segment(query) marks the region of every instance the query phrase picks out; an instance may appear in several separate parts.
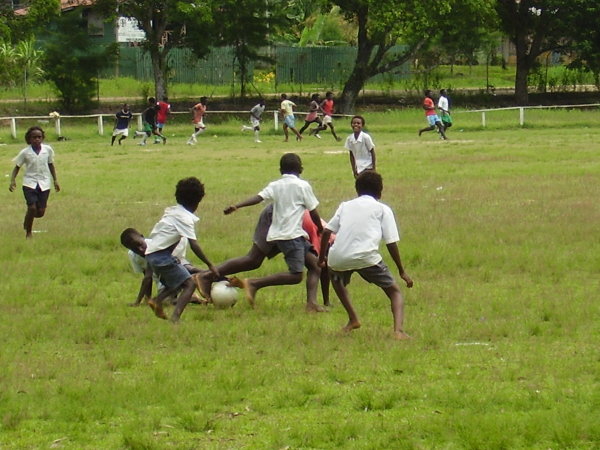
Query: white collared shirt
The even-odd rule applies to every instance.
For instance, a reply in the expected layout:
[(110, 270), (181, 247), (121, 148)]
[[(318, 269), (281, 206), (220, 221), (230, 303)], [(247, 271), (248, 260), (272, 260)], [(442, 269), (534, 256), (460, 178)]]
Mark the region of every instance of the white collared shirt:
[(449, 103), (448, 98), (444, 96), (440, 96), (439, 100), (438, 101), (438, 108), (444, 112), (448, 112), (449, 110)]
[(183, 239), (183, 238), (196, 240), (195, 224), (200, 220), (197, 216), (183, 207), (179, 203), (178, 205), (166, 208), (162, 217), (152, 230), (149, 237), (150, 242), (146, 250), (146, 255), (167, 248)]
[(333, 270), (340, 271), (355, 270), (372, 266), (377, 264), (383, 259), (378, 249), (382, 239), (387, 244), (399, 241), (399, 235), (392, 209), (368, 195), (363, 195), (352, 200), (341, 203), (332, 219), (328, 223), (326, 228), (337, 234), (336, 238), (330, 249), (328, 257), (328, 264)]
[(312, 188), (308, 182), (292, 174), (283, 174), (281, 178), (271, 183), (257, 194), (268, 203), (273, 203), (273, 215), (272, 222), (267, 235), (267, 241), (284, 240), (290, 240), (299, 237), (307, 237), (307, 233), (302, 229), (302, 219), (305, 210), (311, 211), (315, 209), (319, 203), (314, 194)]
[(39, 183), (40, 190), (45, 191), (50, 189), (52, 185), (52, 177), (48, 165), (54, 163), (54, 151), (49, 145), (41, 144), (41, 150), (37, 155), (31, 146), (22, 149), (14, 159), (15, 164), (19, 167), (26, 166), (23, 178), (23, 186), (35, 189)]
[(367, 169), (373, 169), (373, 164), (372, 155), (370, 151), (374, 149), (374, 144), (372, 139), (369, 134), (361, 131), (356, 139), (353, 133), (347, 137), (345, 148), (349, 150), (354, 156), (357, 173), (359, 174)]

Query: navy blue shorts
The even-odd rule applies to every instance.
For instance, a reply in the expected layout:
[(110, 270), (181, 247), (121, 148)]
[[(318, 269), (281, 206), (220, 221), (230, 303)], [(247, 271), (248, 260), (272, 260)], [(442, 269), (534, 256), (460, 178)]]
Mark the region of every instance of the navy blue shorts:
[(23, 191), (24, 195), (27, 205), (31, 205), (35, 204), (38, 208), (43, 209), (47, 208), (47, 203), (50, 193), (50, 189), (42, 191), (38, 184), (35, 189), (25, 186), (23, 186)]
[(153, 271), (159, 278), (162, 284), (171, 289), (177, 289), (188, 279), (192, 277), (184, 265), (182, 265), (179, 259), (174, 257), (170, 250), (165, 249), (149, 254), (145, 256), (147, 262)]

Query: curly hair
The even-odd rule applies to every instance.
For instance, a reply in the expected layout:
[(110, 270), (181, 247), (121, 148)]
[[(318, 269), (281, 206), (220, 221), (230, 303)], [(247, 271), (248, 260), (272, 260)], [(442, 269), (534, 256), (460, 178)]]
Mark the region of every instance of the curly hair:
[(203, 198), (205, 194), (204, 186), (197, 177), (189, 177), (181, 180), (177, 183), (176, 188), (175, 196), (177, 203), (178, 203), (187, 208), (191, 208), (195, 209)]
[(280, 174), (301, 174), (303, 169), (301, 159), (297, 154), (293, 153), (286, 153), (281, 157), (280, 162)]
[(361, 173), (356, 179), (355, 184), (355, 189), (359, 195), (370, 195), (376, 199), (380, 199), (383, 189), (383, 182), (382, 178), (380, 174), (372, 170), (366, 170)]

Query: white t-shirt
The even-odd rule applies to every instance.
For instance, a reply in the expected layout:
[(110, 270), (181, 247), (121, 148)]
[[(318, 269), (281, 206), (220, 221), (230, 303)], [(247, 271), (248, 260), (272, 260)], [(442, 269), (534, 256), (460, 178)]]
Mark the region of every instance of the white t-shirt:
[(438, 108), (445, 112), (448, 112), (449, 110), (449, 102), (447, 98), (448, 97), (442, 96), (441, 95), (438, 101)]
[(273, 203), (273, 215), (272, 222), (267, 235), (267, 241), (284, 240), (290, 240), (299, 237), (308, 237), (307, 233), (303, 230), (302, 225), (303, 214), (305, 210), (311, 211), (315, 209), (319, 203), (314, 194), (312, 188), (309, 183), (292, 174), (283, 174), (281, 178), (271, 183), (257, 194), (268, 203)]
[(251, 116), (251, 117), (256, 119), (260, 119), (265, 109), (266, 105), (257, 104), (250, 110)]
[(48, 164), (54, 164), (54, 151), (49, 145), (41, 144), (41, 150), (37, 155), (31, 146), (22, 149), (14, 159), (15, 164), (20, 168), (25, 165), (26, 167), (23, 178), (23, 186), (35, 189), (39, 183), (41, 191), (45, 191), (50, 189), (52, 184), (52, 176)]
[(354, 156), (356, 168), (358, 174), (367, 169), (373, 169), (373, 162), (370, 150), (374, 149), (374, 144), (372, 139), (369, 134), (361, 131), (357, 139), (353, 133), (346, 138), (345, 148), (349, 150)]
[(326, 228), (337, 234), (336, 238), (330, 249), (328, 257), (328, 264), (333, 270), (340, 271), (355, 270), (372, 266), (381, 262), (382, 258), (379, 252), (379, 245), (382, 240), (387, 244), (399, 241), (399, 235), (392, 209), (368, 195), (363, 195), (352, 200), (341, 203), (332, 219), (328, 223)]
[(149, 237), (150, 242), (146, 250), (146, 255), (166, 248), (178, 242), (184, 238), (196, 240), (195, 225), (199, 220), (199, 218), (179, 204), (175, 206), (166, 208), (162, 217), (152, 230)]
[(297, 105), (291, 101), (286, 99), (281, 102), (281, 106), (280, 107), (283, 112), (284, 116), (288, 116), (293, 115), (293, 108)]

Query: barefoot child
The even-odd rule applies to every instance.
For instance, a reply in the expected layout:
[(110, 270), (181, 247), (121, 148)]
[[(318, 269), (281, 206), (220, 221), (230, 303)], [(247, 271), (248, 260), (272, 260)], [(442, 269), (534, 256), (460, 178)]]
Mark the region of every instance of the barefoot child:
[(325, 309), (316, 303), (316, 294), (320, 273), (316, 255), (310, 252), (311, 244), (306, 240), (307, 234), (302, 228), (302, 218), (305, 210), (309, 210), (314, 223), (321, 232), (322, 228), (321, 221), (317, 210), (318, 202), (309, 183), (299, 178), (303, 168), (300, 157), (292, 153), (287, 153), (280, 158), (280, 168), (281, 178), (271, 183), (256, 195), (235, 205), (227, 207), (223, 213), (230, 214), (240, 208), (257, 204), (266, 201), (273, 204), (273, 212), (272, 221), (267, 234), (267, 242), (274, 243), (283, 254), (288, 267), (288, 271), (263, 277), (243, 280), (247, 298), (253, 307), (256, 293), (259, 289), (269, 286), (298, 284), (302, 281), (304, 265), (308, 268), (307, 281), (307, 311), (321, 312)]
[(329, 243), (329, 238), (332, 232), (337, 233), (336, 238), (329, 251), (328, 260), (332, 285), (342, 304), (348, 313), (349, 321), (343, 330), (348, 332), (361, 326), (358, 317), (353, 308), (347, 287), (353, 272), (358, 272), (363, 279), (380, 287), (390, 299), (394, 323), (394, 334), (396, 339), (409, 339), (403, 328), (403, 297), (399, 287), (379, 253), (380, 240), (384, 241), (401, 277), (409, 288), (413, 286), (413, 282), (403, 269), (397, 245), (399, 235), (392, 210), (379, 201), (383, 188), (382, 178), (377, 172), (367, 171), (358, 176), (355, 185), (358, 197), (354, 199), (340, 204), (334, 216), (327, 224), (321, 238), (321, 251), (318, 264), (325, 266), (325, 251)]
[(32, 228), (34, 219), (43, 217), (47, 207), (47, 202), (50, 194), (51, 182), (53, 181), (56, 192), (60, 191), (54, 164), (54, 151), (49, 145), (43, 144), (45, 134), (41, 127), (33, 126), (25, 133), (25, 140), (28, 146), (19, 152), (14, 160), (16, 164), (11, 174), (9, 189), (12, 193), (16, 187), (16, 178), (21, 167), (25, 165), (25, 170), (23, 178), (23, 191), (27, 206), (23, 226), (26, 233), (26, 238), (32, 238)]
[[(160, 281), (157, 275), (153, 273), (146, 260), (145, 253), (150, 240), (145, 238), (139, 231), (133, 228), (127, 228), (121, 233), (120, 240), (122, 245), (128, 249), (128, 257), (132, 268), (134, 272), (143, 274), (143, 276), (137, 298), (130, 306), (139, 306), (145, 299), (146, 303), (151, 298), (152, 290), (152, 281), (156, 285), (158, 293), (166, 288)], [(191, 275), (201, 271), (192, 265), (186, 258), (188, 243), (187, 239), (181, 239), (179, 243), (172, 253), (175, 258), (178, 258)], [(191, 302), (195, 303), (207, 303), (193, 294)]]
[(370, 135), (363, 131), (366, 122), (363, 116), (356, 115), (351, 118), (351, 125), (353, 133), (347, 137), (345, 144), (345, 148), (349, 150), (349, 156), (352, 170), (355, 178), (366, 170), (376, 170), (376, 162), (375, 147), (372, 139)]
[(219, 276), (218, 271), (205, 256), (196, 239), (195, 224), (200, 220), (194, 213), (205, 194), (204, 186), (196, 177), (190, 177), (181, 180), (177, 183), (175, 195), (177, 202), (176, 206), (166, 208), (163, 216), (151, 231), (150, 239), (145, 252), (145, 258), (151, 270), (159, 276), (161, 281), (167, 288), (147, 302), (157, 317), (166, 319), (162, 306), (162, 301), (168, 296), (181, 289), (171, 320), (177, 322), (186, 306), (189, 302), (196, 286), (189, 272), (172, 253), (181, 239), (187, 239), (192, 250), (200, 260), (204, 262), (215, 275)]

